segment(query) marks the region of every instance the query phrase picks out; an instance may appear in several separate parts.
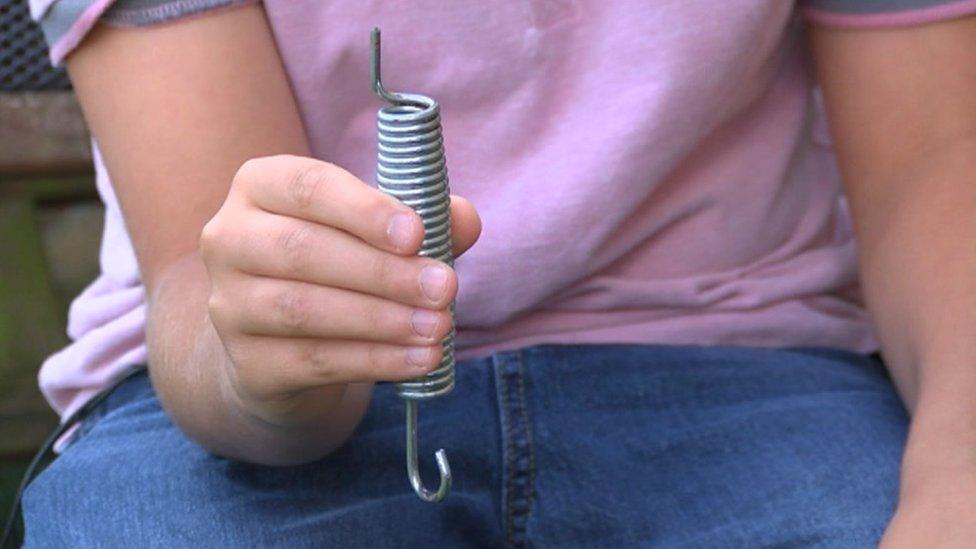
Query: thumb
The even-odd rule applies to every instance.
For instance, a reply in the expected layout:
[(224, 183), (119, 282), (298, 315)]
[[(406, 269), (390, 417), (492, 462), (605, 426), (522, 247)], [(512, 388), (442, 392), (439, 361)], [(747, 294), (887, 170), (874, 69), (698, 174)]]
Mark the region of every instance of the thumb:
[(473, 205), (467, 200), (459, 196), (451, 195), (451, 226), (454, 256), (459, 256), (471, 247), (478, 239), (481, 233), (482, 226), (480, 218)]

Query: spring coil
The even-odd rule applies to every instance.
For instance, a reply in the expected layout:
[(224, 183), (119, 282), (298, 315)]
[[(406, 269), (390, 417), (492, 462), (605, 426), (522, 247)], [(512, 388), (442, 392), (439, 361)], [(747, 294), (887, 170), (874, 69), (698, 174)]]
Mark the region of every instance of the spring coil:
[[(438, 103), (429, 97), (413, 94), (398, 94), (403, 103), (382, 108), (378, 112), (378, 149), (377, 182), (379, 189), (408, 205), (420, 216), (426, 233), (418, 255), (436, 259), (453, 266), (450, 214), (450, 197)], [(451, 304), (452, 330), (442, 341), (443, 355), (438, 367), (424, 376), (395, 384), (397, 394), (403, 399), (424, 400), (444, 395), (453, 389), (455, 376), (454, 340), (455, 332), (453, 325), (454, 308)]]
[[(411, 207), (422, 220), (425, 233), (419, 254), (453, 265), (450, 211), (450, 198), (438, 103), (428, 97), (414, 94), (395, 93), (386, 90), (381, 81), (380, 31), (375, 27), (371, 34), (370, 74), (372, 88), (376, 96), (390, 104), (378, 112), (378, 157), (377, 182), (380, 189)], [(405, 450), (408, 479), (415, 492), (423, 501), (435, 503), (443, 500), (450, 491), (453, 476), (444, 448), (434, 452), (441, 480), (436, 490), (428, 490), (422, 482), (418, 462), (418, 402), (446, 394), (454, 388), (454, 335), (454, 303), (450, 305), (451, 317), (451, 331), (442, 341), (443, 355), (438, 367), (427, 375), (395, 384), (396, 390), (405, 403)]]

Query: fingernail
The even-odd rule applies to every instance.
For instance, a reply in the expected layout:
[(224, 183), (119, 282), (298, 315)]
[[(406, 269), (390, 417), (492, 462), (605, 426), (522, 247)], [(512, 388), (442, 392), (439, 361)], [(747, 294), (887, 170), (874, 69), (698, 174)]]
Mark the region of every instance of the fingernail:
[(439, 302), (444, 296), (447, 290), (448, 274), (446, 268), (439, 266), (428, 266), (421, 270), (419, 278), (421, 288), (425, 296), (432, 302)]
[(417, 310), (412, 314), (411, 323), (414, 332), (418, 335), (428, 338), (432, 337), (440, 319), (438, 314), (432, 311), (424, 310)]
[(411, 243), (413, 239), (414, 215), (406, 213), (398, 213), (393, 216), (387, 228), (387, 235), (390, 242), (396, 249), (401, 250), (406, 249)]
[(432, 353), (430, 347), (415, 347), (407, 349), (406, 360), (409, 364), (420, 367), (426, 367), (430, 366), (430, 361)]

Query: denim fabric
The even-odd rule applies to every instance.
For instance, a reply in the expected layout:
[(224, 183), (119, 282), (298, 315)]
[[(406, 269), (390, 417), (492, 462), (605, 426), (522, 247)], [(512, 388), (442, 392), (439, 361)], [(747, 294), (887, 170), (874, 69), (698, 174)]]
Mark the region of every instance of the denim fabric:
[(270, 468), (215, 458), (187, 439), (165, 416), (145, 374), (125, 384), (103, 404), (80, 438), (31, 484), (24, 503), (28, 547), (428, 547), (808, 547), (874, 547), (895, 507), (899, 464), (908, 418), (880, 364), (873, 359), (833, 350), (779, 350), (719, 347), (623, 346), (540, 346), (459, 364), (457, 387), (451, 395), (420, 405), (421, 462), (428, 485), (437, 483), (432, 451), (444, 446), (456, 477), (452, 492), (442, 504), (424, 504), (413, 495), (404, 472), (403, 407), (389, 386), (379, 386), (366, 419), (348, 444), (323, 460), (300, 467)]

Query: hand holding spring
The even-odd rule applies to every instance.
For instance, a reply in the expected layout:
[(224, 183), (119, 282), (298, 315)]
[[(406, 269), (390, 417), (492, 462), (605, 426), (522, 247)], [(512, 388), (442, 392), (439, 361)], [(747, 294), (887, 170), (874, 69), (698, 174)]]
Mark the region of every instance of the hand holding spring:
[[(372, 88), (376, 95), (391, 105), (378, 111), (378, 152), (377, 181), (379, 189), (397, 198), (415, 210), (424, 222), (425, 236), (419, 254), (453, 265), (448, 181), (439, 114), (439, 105), (431, 98), (421, 95), (388, 92), (382, 85), (380, 70), (380, 30), (374, 28), (371, 35), (371, 72)], [(435, 455), (440, 475), (440, 483), (436, 492), (424, 488), (419, 472), (417, 450), (417, 401), (433, 398), (450, 392), (454, 385), (454, 330), (442, 341), (443, 357), (437, 369), (422, 377), (396, 384), (397, 393), (405, 400), (407, 470), (410, 483), (419, 497), (428, 502), (440, 502), (450, 490), (452, 478), (448, 460), (443, 449), (438, 450)]]

